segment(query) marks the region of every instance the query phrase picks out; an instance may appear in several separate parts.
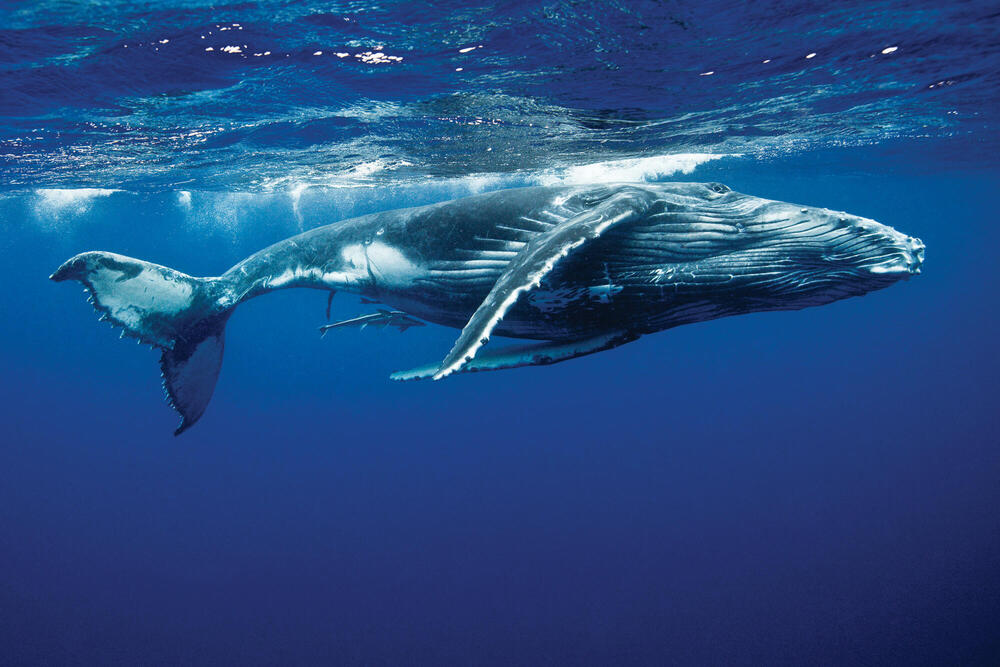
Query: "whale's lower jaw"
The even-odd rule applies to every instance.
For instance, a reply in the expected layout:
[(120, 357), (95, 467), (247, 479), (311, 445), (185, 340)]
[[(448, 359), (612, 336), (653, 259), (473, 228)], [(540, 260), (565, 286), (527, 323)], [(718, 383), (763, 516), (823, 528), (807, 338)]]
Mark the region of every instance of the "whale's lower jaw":
[[(644, 280), (622, 280), (623, 285), (613, 285), (613, 294), (606, 298), (589, 285), (542, 289), (517, 303), (498, 324), (494, 332), (501, 336), (533, 340), (572, 341), (622, 329), (647, 334), (689, 324), (749, 313), (803, 309), (823, 305), (888, 287), (911, 274), (877, 273), (847, 282), (804, 277), (772, 281), (749, 281), (743, 285), (690, 281), (675, 284), (659, 281), (657, 270), (648, 270)], [(405, 297), (395, 298), (389, 296), (384, 303), (432, 323), (460, 329), (469, 316), (468, 309), (451, 309), (439, 304), (432, 305)]]

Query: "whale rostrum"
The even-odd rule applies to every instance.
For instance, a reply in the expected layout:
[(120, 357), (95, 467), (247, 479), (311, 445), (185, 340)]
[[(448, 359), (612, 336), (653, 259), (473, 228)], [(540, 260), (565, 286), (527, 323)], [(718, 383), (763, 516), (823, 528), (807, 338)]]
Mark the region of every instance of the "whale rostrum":
[[(870, 292), (920, 272), (924, 244), (872, 220), (827, 209), (794, 205), (738, 193), (716, 182), (534, 187), (504, 190), (426, 206), (376, 213), (316, 228), (262, 249), (217, 277), (197, 278), (163, 266), (107, 252), (85, 252), (66, 261), (50, 278), (81, 281), (102, 318), (123, 329), (123, 334), (160, 349), (163, 378), (168, 400), (181, 416), (178, 434), (199, 420), (212, 394), (221, 365), (226, 322), (235, 307), (249, 299), (279, 289), (301, 287), (353, 293), (392, 308), (323, 327), (378, 325), (406, 329), (423, 321), (461, 329), (457, 341), (441, 362), (392, 375), (394, 379), (442, 378), (453, 373), (549, 364), (613, 348), (647, 334), (694, 322), (755, 311), (800, 309)], [(481, 352), (493, 334), (541, 342)]]

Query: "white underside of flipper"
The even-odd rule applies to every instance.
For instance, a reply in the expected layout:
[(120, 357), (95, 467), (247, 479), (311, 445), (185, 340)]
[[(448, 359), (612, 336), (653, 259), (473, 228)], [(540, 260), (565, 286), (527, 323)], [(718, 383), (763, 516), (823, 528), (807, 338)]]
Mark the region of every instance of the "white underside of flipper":
[[(548, 365), (614, 348), (637, 339), (640, 335), (624, 331), (618, 331), (581, 340), (562, 343), (550, 342), (511, 346), (502, 349), (484, 351), (460, 367), (456, 372), (476, 372), (508, 369), (529, 366)], [(404, 381), (433, 378), (439, 369), (438, 364), (429, 364), (413, 369), (394, 373), (389, 377), (393, 380)]]

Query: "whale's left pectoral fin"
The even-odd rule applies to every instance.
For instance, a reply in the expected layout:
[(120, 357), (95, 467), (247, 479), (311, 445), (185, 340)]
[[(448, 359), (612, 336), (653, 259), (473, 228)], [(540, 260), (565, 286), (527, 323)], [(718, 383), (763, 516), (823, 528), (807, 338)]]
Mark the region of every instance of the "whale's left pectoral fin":
[(475, 357), (480, 347), (487, 342), (492, 331), (523, 293), (539, 285), (544, 277), (554, 268), (558, 261), (586, 243), (599, 237), (610, 228), (639, 218), (649, 206), (648, 196), (642, 191), (627, 190), (609, 198), (597, 206), (560, 223), (531, 240), (510, 263), (468, 322), (452, 349), (432, 376), (436, 380), (460, 370)]
[[(638, 334), (625, 331), (618, 331), (581, 340), (568, 342), (549, 342), (526, 345), (509, 346), (499, 350), (489, 350), (477, 355), (474, 359), (461, 366), (456, 372), (476, 372), (507, 369), (529, 366), (548, 365), (611, 349), (640, 338)], [(432, 378), (438, 370), (438, 365), (431, 364), (413, 369), (394, 373), (389, 378), (399, 381), (419, 380)]]

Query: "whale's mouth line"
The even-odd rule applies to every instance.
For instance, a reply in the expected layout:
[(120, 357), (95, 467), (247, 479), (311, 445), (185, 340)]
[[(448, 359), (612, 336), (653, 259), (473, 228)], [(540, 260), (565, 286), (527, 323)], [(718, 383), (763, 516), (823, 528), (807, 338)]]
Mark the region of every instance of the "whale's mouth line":
[(834, 250), (823, 254), (824, 261), (852, 265), (862, 274), (903, 279), (920, 273), (924, 259), (925, 247), (919, 239), (902, 235), (890, 229), (890, 234), (880, 236), (863, 236), (851, 239), (847, 239)]
[(907, 237), (901, 248), (895, 253), (891, 261), (881, 262), (868, 268), (871, 273), (879, 274), (898, 275), (904, 278), (921, 273), (921, 269), (925, 254), (925, 247), (919, 239)]
[(912, 269), (906, 264), (895, 262), (890, 263), (879, 264), (869, 267), (869, 272), (876, 274), (904, 274), (919, 273), (920, 268)]

